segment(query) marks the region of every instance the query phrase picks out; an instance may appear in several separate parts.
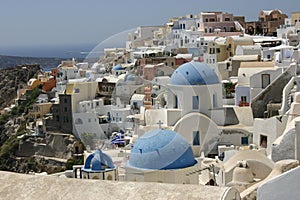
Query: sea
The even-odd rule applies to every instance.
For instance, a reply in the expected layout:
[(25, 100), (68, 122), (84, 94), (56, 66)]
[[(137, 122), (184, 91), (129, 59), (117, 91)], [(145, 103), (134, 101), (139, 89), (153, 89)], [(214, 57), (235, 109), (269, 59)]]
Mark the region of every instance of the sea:
[(97, 44), (83, 44), (75, 45), (77, 44), (73, 45), (45, 45), (37, 46), (39, 45), (31, 46), (14, 46), (6, 47), (0, 46), (0, 55), (12, 56), (27, 57), (40, 57), (67, 58), (84, 58), (87, 56), (87, 52), (91, 52), (96, 45)]

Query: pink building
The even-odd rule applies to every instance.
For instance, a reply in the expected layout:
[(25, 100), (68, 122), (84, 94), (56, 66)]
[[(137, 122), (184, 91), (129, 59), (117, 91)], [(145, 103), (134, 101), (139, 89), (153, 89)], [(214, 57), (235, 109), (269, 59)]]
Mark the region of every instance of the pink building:
[(219, 29), (223, 32), (233, 32), (236, 30), (235, 25), (233, 18), (233, 14), (229, 13), (217, 12), (201, 12), (200, 15), (200, 24), (199, 29), (204, 31), (206, 33), (211, 33), (215, 32), (215, 29)]
[(144, 79), (152, 81), (154, 77), (158, 76), (157, 75), (157, 69), (160, 68), (161, 68), (165, 66), (164, 63), (160, 63), (162, 64), (154, 65), (148, 64), (143, 67), (143, 77)]

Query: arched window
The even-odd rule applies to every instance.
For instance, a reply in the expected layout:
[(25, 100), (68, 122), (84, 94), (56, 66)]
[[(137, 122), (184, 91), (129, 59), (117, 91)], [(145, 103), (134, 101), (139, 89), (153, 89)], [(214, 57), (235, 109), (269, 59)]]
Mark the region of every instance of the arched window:
[(75, 124), (83, 124), (83, 123), (82, 119), (78, 118), (75, 120)]
[(113, 180), (113, 178), (111, 174), (110, 173), (107, 177), (107, 180)]

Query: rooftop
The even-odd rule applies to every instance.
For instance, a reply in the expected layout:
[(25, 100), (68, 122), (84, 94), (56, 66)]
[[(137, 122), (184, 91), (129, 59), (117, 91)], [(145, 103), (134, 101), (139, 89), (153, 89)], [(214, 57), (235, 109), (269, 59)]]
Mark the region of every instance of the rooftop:
[(53, 199), (87, 199), (91, 200), (100, 198), (104, 200), (107, 199), (165, 199), (216, 200), (221, 199), (230, 192), (232, 193), (233, 188), (195, 185), (181, 185), (157, 183), (124, 182), (108, 181), (97, 181), (77, 179), (60, 178), (48, 176), (27, 175), (0, 171), (0, 176), (1, 186), (0, 188), (1, 198), (6, 200), (23, 199), (29, 200), (34, 199), (52, 200)]

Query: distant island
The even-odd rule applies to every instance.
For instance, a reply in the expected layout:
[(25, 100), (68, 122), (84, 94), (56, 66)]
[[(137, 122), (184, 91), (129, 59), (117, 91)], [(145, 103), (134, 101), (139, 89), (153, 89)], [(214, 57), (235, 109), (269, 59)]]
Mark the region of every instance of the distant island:
[(45, 70), (57, 67), (61, 62), (62, 60), (66, 60), (66, 58), (58, 58), (52, 57), (54, 58), (48, 57), (26, 57), (12, 56), (0, 55), (0, 69), (6, 69), (14, 66), (21, 65), (30, 65), (39, 64), (41, 68)]

